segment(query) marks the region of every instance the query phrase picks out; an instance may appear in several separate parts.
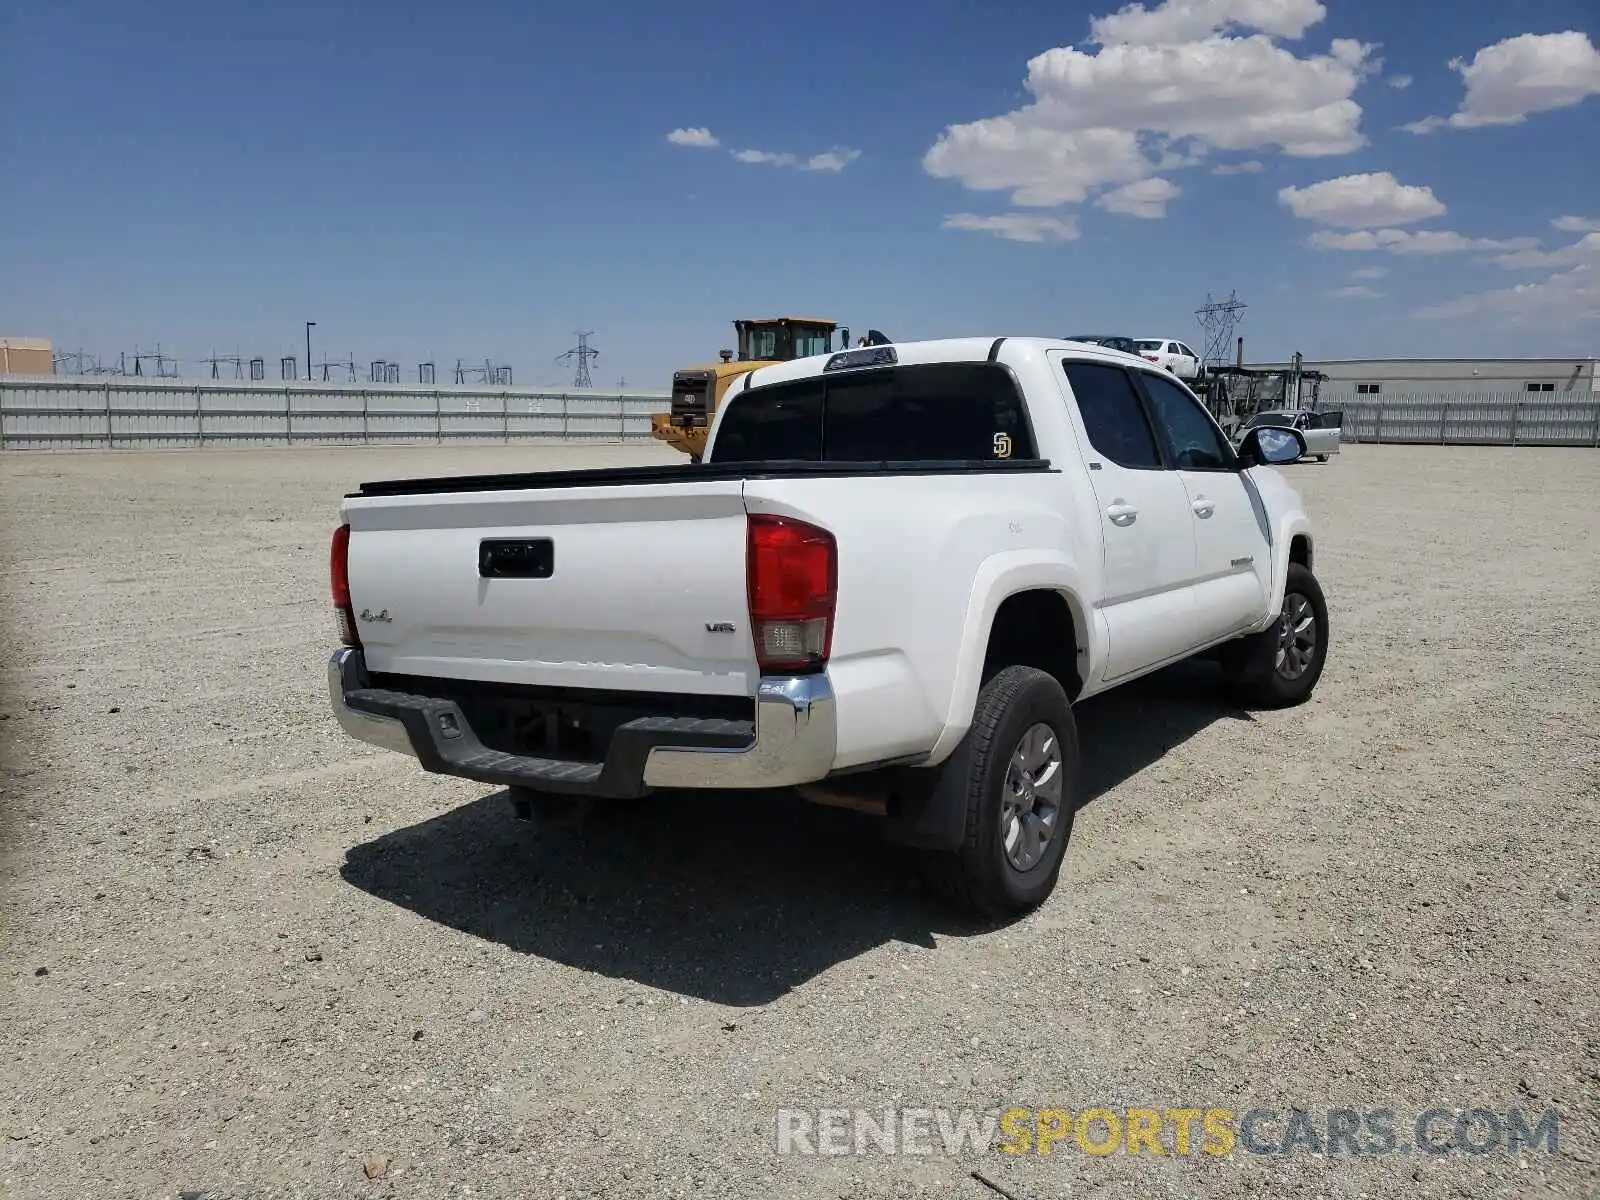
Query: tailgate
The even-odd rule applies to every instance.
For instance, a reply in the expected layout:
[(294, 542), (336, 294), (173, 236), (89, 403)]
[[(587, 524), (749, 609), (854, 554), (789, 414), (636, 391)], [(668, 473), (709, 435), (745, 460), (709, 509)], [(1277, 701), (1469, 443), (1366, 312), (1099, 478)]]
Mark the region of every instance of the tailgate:
[(348, 498), (342, 517), (350, 526), (349, 587), (369, 671), (512, 684), (753, 696), (759, 676), (748, 626), (745, 568), (747, 524), (740, 480)]

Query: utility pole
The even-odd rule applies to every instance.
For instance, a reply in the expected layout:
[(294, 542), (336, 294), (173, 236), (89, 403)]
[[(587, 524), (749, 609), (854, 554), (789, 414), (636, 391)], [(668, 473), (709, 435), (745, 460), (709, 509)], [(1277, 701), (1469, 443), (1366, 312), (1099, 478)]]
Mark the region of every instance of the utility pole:
[(308, 382), (312, 380), (312, 374), (311, 329), (317, 323), (313, 321), (306, 321), (305, 324), (307, 379)]

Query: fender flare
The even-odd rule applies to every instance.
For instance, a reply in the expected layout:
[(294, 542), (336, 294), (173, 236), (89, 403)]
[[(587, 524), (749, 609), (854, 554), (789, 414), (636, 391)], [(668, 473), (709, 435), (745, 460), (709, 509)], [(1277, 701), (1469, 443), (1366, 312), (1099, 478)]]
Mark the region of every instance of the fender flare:
[(1283, 516), (1278, 523), (1277, 536), (1277, 552), (1274, 556), (1274, 567), (1273, 586), (1268, 612), (1267, 624), (1278, 617), (1286, 590), (1288, 569), (1291, 560), (1290, 549), (1294, 538), (1302, 536), (1307, 540), (1312, 552), (1312, 562), (1314, 567), (1315, 541), (1310, 520), (1304, 512), (1297, 511)]
[(979, 562), (963, 617), (955, 675), (941, 735), (929, 752), (924, 764), (935, 766), (950, 754), (968, 730), (976, 706), (985, 654), (994, 618), (1001, 604), (1011, 595), (1030, 590), (1053, 590), (1063, 595), (1077, 633), (1081, 677), (1087, 680), (1092, 676), (1091, 664), (1104, 660), (1103, 633), (1082, 603), (1084, 581), (1077, 566), (1058, 552), (1047, 550), (1022, 550), (997, 553)]

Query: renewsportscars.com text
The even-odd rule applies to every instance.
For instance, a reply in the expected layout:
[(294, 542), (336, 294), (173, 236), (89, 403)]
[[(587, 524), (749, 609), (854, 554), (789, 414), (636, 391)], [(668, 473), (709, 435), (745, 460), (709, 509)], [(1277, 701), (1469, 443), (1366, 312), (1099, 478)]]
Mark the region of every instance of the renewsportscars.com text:
[(1156, 1107), (1079, 1109), (1011, 1107), (1002, 1111), (941, 1108), (782, 1108), (776, 1114), (777, 1151), (787, 1155), (916, 1155), (1085, 1153), (1090, 1155), (1143, 1154), (1167, 1156), (1249, 1154), (1264, 1156), (1302, 1154), (1361, 1157), (1414, 1153), (1433, 1156), (1559, 1151), (1559, 1115), (1553, 1107), (1532, 1115), (1515, 1108), (1509, 1110), (1432, 1108), (1407, 1116), (1387, 1107), (1313, 1109)]

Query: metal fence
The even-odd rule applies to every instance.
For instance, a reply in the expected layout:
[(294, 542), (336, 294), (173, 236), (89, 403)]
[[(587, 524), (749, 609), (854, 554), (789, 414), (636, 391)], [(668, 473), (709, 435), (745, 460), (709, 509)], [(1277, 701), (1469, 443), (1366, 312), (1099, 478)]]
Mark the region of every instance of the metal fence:
[(1537, 393), (1399, 393), (1381, 396), (1332, 394), (1324, 388), (1316, 405), (1321, 411), (1343, 410), (1341, 441), (1350, 442), (1600, 447), (1600, 393), (1584, 392), (1533, 398)]
[(649, 437), (651, 414), (670, 407), (670, 393), (593, 390), (566, 392), (535, 389), (219, 381), (197, 382), (116, 377), (0, 375), (0, 448), (100, 448), (322, 443), (418, 443), (469, 440), (621, 441)]
[[(538, 389), (313, 383), (199, 382), (113, 377), (0, 375), (0, 449), (200, 446), (210, 444), (437, 442), (456, 439), (483, 440), (622, 441), (649, 437), (651, 414), (669, 409), (670, 393), (591, 390), (567, 392)], [(1343, 410), (1342, 441), (1355, 442), (1600, 447), (1600, 393), (1582, 392), (1532, 399), (1528, 393), (1401, 393), (1379, 396), (1337, 394), (1325, 389), (1318, 398), (1320, 410)]]

